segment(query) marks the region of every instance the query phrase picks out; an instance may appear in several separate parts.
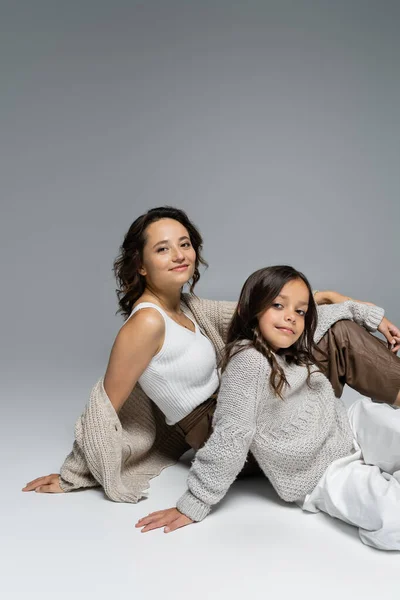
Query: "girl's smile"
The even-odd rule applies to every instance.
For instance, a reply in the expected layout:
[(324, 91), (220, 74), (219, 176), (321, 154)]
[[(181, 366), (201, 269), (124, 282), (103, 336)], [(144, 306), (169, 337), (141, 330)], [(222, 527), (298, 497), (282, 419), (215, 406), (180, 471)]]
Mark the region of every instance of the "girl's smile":
[(308, 309), (309, 295), (308, 289), (305, 283), (300, 279), (294, 279), (285, 284), (271, 305), (259, 318), (259, 327), (262, 335), (274, 351), (284, 348), (288, 348), (298, 340), (304, 331), (305, 321), (305, 315)]

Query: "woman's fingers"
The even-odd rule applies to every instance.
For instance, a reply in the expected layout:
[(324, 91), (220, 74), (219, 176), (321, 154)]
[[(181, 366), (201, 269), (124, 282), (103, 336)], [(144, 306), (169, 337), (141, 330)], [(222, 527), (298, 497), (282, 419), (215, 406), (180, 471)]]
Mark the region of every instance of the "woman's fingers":
[(21, 490), (25, 492), (32, 491), (37, 491), (46, 492), (59, 493), (63, 492), (59, 484), (59, 474), (50, 474), (52, 475), (44, 476), (40, 477), (26, 484), (26, 486)]
[(39, 486), (49, 482), (50, 480), (50, 476), (43, 476), (31, 481), (27, 483), (25, 487), (24, 486), (23, 491), (31, 491), (35, 489)]
[(37, 493), (56, 493), (59, 491), (56, 486), (55, 484), (48, 484), (46, 485), (42, 485), (36, 488), (35, 491)]

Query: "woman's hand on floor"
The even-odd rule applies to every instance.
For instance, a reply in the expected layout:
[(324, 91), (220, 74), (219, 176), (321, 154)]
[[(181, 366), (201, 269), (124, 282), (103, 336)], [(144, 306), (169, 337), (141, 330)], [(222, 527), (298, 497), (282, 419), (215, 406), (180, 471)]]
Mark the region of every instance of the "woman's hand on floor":
[(49, 475), (40, 477), (26, 484), (26, 486), (21, 490), (25, 492), (34, 491), (40, 493), (63, 493), (59, 483), (59, 474), (51, 474)]
[(136, 528), (142, 528), (141, 533), (142, 533), (159, 528), (164, 527), (164, 533), (168, 533), (177, 529), (193, 523), (193, 521), (175, 508), (169, 508), (171, 509), (162, 510), (152, 513), (145, 517), (140, 519), (135, 525)]
[(392, 323), (385, 317), (384, 317), (381, 322), (377, 330), (384, 335), (388, 342), (388, 347), (393, 353), (397, 353), (400, 348), (400, 330)]

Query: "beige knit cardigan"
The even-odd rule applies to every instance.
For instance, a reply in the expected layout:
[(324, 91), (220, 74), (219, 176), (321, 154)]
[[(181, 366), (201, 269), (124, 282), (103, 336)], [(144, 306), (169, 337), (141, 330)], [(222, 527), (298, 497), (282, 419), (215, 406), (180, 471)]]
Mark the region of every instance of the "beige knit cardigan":
[[(141, 389), (139, 383), (135, 386), (121, 410), (117, 414), (106, 394), (102, 377), (91, 391), (89, 402), (75, 426), (75, 439), (72, 450), (63, 463), (60, 473), (60, 485), (64, 492), (101, 485), (107, 497), (114, 501), (135, 503), (147, 495), (150, 479), (156, 476), (166, 467), (174, 464), (188, 448), (183, 436), (176, 426), (167, 425), (163, 414)], [(228, 327), (236, 305), (234, 302), (213, 301), (201, 299), (193, 295), (183, 294), (182, 308), (191, 314), (201, 329), (213, 343), (218, 356), (224, 346)]]

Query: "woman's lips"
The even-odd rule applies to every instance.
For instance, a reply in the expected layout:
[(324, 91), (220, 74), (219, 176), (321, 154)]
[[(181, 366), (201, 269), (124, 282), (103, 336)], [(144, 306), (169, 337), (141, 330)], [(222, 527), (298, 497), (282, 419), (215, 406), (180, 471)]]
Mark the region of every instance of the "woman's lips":
[(171, 270), (179, 272), (186, 270), (188, 267), (188, 265), (183, 265), (176, 267), (172, 269)]

